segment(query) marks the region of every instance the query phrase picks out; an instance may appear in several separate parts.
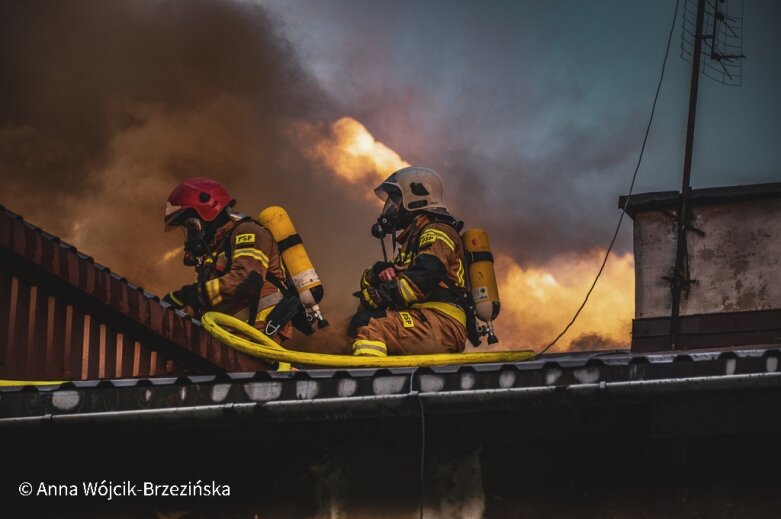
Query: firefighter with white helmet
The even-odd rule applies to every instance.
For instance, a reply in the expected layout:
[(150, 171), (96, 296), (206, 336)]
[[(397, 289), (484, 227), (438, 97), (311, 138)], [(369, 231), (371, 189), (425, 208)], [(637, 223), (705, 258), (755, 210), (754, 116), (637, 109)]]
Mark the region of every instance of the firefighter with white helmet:
[[(286, 274), (281, 263), (279, 249), (270, 232), (256, 221), (233, 211), (235, 200), (221, 184), (208, 178), (198, 177), (185, 180), (175, 187), (168, 198), (165, 213), (166, 230), (182, 228), (186, 234), (184, 264), (196, 267), (198, 282), (186, 285), (167, 294), (162, 301), (177, 308), (191, 307), (196, 313), (212, 310), (237, 316), (263, 330), (267, 330), (266, 321), (274, 320), (273, 310), (284, 300)], [(272, 335), (278, 340), (291, 337), (291, 326), (288, 319), (282, 321)]]
[(464, 248), (459, 233), (463, 224), (448, 213), (443, 196), (443, 183), (441, 177), (431, 169), (420, 167), (406, 167), (395, 172), (376, 188), (375, 193), (386, 203), (372, 232), (376, 236), (393, 235), (400, 248), (392, 262), (378, 262), (362, 274), (361, 290), (355, 293), (362, 303), (350, 324), (350, 333), (354, 337), (353, 354), (374, 356), (460, 352), (464, 350), (466, 339), (467, 314), (460, 296), (465, 290), (465, 271)]

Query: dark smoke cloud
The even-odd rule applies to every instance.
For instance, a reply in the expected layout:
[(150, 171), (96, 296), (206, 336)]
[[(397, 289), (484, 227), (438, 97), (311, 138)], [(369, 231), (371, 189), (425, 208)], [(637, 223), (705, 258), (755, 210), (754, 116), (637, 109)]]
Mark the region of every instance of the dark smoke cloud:
[(363, 192), (354, 192), (304, 157), (286, 130), (291, 122), (330, 120), (336, 115), (329, 101), (301, 67), (292, 49), (262, 8), (254, 4), (213, 0), (159, 1), (4, 1), (0, 2), (0, 177), (3, 185), (0, 203), (32, 222), (72, 243), (115, 271), (160, 294), (192, 279), (192, 273), (180, 264), (178, 253), (165, 254), (181, 244), (181, 235), (162, 232), (162, 214), (167, 194), (180, 179), (201, 174), (222, 181), (238, 199), (237, 210), (254, 215), (262, 208), (271, 204), (287, 207), (310, 250), (326, 286), (326, 310), (337, 327), (355, 303), (349, 294), (362, 267), (374, 258), (377, 247), (366, 231), (376, 209), (366, 202)]
[[(590, 251), (597, 247), (606, 248), (618, 214), (617, 201), (620, 190), (613, 173), (634, 156), (639, 136), (631, 129), (638, 127), (640, 116), (623, 121), (612, 121), (608, 126), (613, 130), (597, 132), (567, 126), (557, 133), (557, 141), (562, 153), (546, 160), (532, 160), (521, 157), (488, 155), (477, 150), (450, 151), (443, 155), (434, 155), (434, 160), (440, 160), (451, 184), (450, 197), (453, 207), (469, 218), (470, 224), (490, 229), (497, 250), (509, 254), (525, 265), (543, 265), (553, 257), (565, 253)], [(631, 233), (625, 232), (617, 250), (623, 252), (631, 249)]]
[[(640, 145), (653, 87), (648, 79), (656, 74), (657, 54), (633, 56), (635, 67), (616, 67), (610, 56), (615, 46), (630, 45), (640, 37), (657, 38), (662, 46), (664, 34), (648, 28), (640, 8), (626, 8), (627, 14), (607, 5), (586, 6), (576, 2), (546, 4), (496, 1), (486, 5), (468, 1), (392, 2), (369, 3), (344, 0), (323, 5), (315, 3), (279, 10), (279, 16), (295, 21), (317, 59), (324, 87), (340, 93), (340, 100), (383, 141), (410, 162), (430, 166), (445, 176), (448, 204), (471, 225), (488, 228), (500, 252), (508, 254), (524, 265), (541, 266), (560, 255), (607, 247), (618, 215), (617, 197), (626, 191)], [(612, 38), (594, 38), (593, 22), (600, 16), (619, 21)], [(624, 233), (617, 249), (622, 252), (630, 250), (631, 232)]]
[[(351, 295), (360, 271), (380, 256), (379, 244), (367, 232), (379, 209), (368, 197), (376, 176), (348, 182), (311, 154), (312, 147), (334, 138), (331, 123), (343, 116), (354, 117), (409, 162), (433, 167), (445, 176), (448, 204), (468, 225), (487, 228), (496, 252), (508, 254), (524, 266), (545, 263), (559, 254), (584, 251), (605, 243), (605, 222), (614, 222), (616, 189), (607, 190), (639, 141), (636, 117), (619, 110), (598, 115), (592, 125), (569, 124), (569, 114), (560, 114), (559, 121), (545, 125), (545, 110), (534, 102), (537, 85), (519, 73), (495, 75), (511, 69), (494, 55), (487, 58), (470, 46), (443, 48), (438, 38), (451, 32), (446, 24), (428, 33), (424, 48), (392, 39), (412, 29), (394, 18), (396, 3), (350, 4), (363, 12), (348, 42), (337, 46), (348, 82), (336, 101), (323, 92), (335, 90), (314, 80), (281, 30), (279, 20), (256, 3), (224, 0), (28, 1), (0, 0), (0, 203), (79, 248), (133, 282), (159, 294), (192, 280), (192, 272), (180, 264), (181, 235), (162, 231), (162, 212), (168, 192), (183, 178), (200, 175), (218, 179), (238, 198), (237, 210), (253, 215), (267, 205), (282, 205), (290, 212), (325, 284), (326, 298), (323, 307), (333, 326), (299, 347), (343, 349), (345, 321), (357, 302)], [(498, 50), (507, 36), (518, 32), (512, 22), (489, 32), (495, 12), (469, 7), (478, 22), (476, 36)], [(547, 105), (583, 106), (585, 92), (570, 87), (567, 78), (545, 81)], [(414, 81), (387, 81), (395, 67), (392, 46), (401, 45), (414, 73)], [(519, 145), (511, 131), (522, 118), (531, 118), (541, 134)], [(558, 149), (533, 157), (533, 144), (545, 141)], [(507, 333), (501, 347), (518, 345)], [(514, 91), (507, 97), (501, 87), (509, 84)], [(595, 215), (595, 196), (604, 210)]]

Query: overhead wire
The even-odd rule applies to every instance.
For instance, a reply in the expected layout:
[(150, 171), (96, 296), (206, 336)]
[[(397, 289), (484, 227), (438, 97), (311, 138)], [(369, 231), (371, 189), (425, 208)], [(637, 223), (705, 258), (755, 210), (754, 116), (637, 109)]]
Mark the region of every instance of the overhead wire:
[(641, 165), (650, 131), (654, 117), (658, 99), (665, 74), (666, 64), (668, 60), (672, 38), (675, 28), (679, 10), (680, 0), (676, 0), (675, 10), (669, 33), (659, 79), (653, 101), (649, 120), (647, 125), (638, 159), (632, 178), (627, 196), (610, 243), (598, 272), (585, 297), (582, 303), (570, 321), (562, 331), (536, 355), (538, 357), (544, 354), (560, 340), (569, 330), (575, 322), (586, 305), (588, 300), (603, 272), (616, 241), (631, 198), (639, 170)]

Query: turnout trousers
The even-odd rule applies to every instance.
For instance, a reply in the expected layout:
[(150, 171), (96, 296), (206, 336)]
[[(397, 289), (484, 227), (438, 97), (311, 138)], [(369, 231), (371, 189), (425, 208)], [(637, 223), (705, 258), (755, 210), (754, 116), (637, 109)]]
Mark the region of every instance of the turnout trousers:
[[(454, 318), (429, 308), (412, 308), (403, 311), (385, 310), (383, 315), (376, 312), (363, 314), (364, 322), (357, 329), (353, 346), (353, 354), (374, 356), (455, 353), (463, 352), (467, 338), (465, 326)], [(362, 316), (360, 312), (355, 318)]]

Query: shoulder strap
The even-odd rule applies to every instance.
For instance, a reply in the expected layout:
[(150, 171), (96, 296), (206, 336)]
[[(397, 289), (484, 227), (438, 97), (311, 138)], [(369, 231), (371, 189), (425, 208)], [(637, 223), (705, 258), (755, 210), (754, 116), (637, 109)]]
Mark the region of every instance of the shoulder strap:
[(452, 280), (447, 277), (444, 281), (453, 297), (458, 301), (458, 305), (464, 310), (466, 318), (466, 328), (467, 336), (470, 342), (474, 347), (478, 347), (481, 343), (480, 336), (476, 319), (476, 307), (470, 291), (465, 288), (456, 287)]
[[(480, 336), (476, 319), (476, 307), (470, 291), (467, 287), (461, 288), (457, 287), (453, 281), (446, 275), (443, 281), (455, 302), (464, 310), (466, 318), (466, 330), (469, 341), (474, 347), (478, 347), (481, 343)], [(414, 241), (411, 245), (410, 251), (414, 254), (418, 254), (419, 244), (419, 238), (426, 228), (435, 223), (443, 223), (453, 228), (458, 233), (463, 226), (462, 222), (448, 215), (439, 215), (433, 221), (421, 227), (418, 233), (413, 237)], [(470, 258), (464, 258), (468, 261)]]

